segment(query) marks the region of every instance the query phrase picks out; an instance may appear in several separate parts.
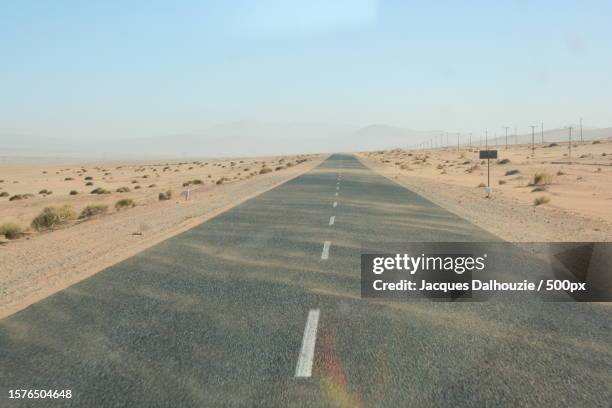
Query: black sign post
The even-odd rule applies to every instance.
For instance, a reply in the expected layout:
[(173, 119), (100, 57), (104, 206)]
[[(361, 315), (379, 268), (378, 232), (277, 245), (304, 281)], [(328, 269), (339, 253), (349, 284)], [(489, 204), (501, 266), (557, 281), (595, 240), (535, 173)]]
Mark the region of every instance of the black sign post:
[(480, 150), (480, 159), (487, 159), (487, 187), (491, 188), (490, 187), (490, 159), (497, 159), (497, 150)]

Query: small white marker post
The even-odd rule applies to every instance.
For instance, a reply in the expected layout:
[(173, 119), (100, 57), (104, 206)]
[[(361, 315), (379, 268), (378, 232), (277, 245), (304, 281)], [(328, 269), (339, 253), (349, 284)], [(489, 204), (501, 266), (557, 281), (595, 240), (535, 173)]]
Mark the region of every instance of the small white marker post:
[(312, 367), (314, 355), (316, 339), (316, 334), (320, 313), (320, 309), (311, 309), (308, 315), (303, 337), (301, 350), (299, 355), (295, 373), (295, 377), (302, 378), (307, 378), (312, 376)]

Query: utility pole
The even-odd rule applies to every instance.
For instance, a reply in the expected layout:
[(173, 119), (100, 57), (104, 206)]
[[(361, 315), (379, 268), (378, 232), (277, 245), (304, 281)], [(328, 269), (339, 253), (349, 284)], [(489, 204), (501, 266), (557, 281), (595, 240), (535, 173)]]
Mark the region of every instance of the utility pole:
[(529, 126), (532, 128), (532, 158), (534, 155), (535, 150), (534, 139), (534, 132), (537, 125), (533, 125)]
[(541, 143), (544, 144), (544, 124), (542, 121), (541, 126)]
[(571, 158), (572, 140), (572, 130), (574, 127), (570, 125), (571, 126), (567, 126), (567, 127), (569, 131), (569, 162), (571, 165)]
[(448, 148), (449, 146), (449, 132), (446, 132), (446, 146), (444, 147)]
[(518, 140), (517, 127), (515, 127), (514, 130), (515, 145), (518, 144)]
[(583, 142), (583, 130), (582, 121), (582, 117), (580, 117), (580, 138), (582, 144)]
[(508, 132), (509, 126), (504, 126), (505, 132), (505, 146), (506, 144), (505, 148), (507, 151), (508, 147)]
[(460, 132), (457, 132), (457, 151), (461, 150), (460, 149)]
[(484, 150), (488, 150), (488, 130), (485, 130), (485, 139), (486, 149)]
[(469, 136), (469, 148), (471, 151), (472, 147), (472, 142), (471, 140), (472, 134), (470, 131)]

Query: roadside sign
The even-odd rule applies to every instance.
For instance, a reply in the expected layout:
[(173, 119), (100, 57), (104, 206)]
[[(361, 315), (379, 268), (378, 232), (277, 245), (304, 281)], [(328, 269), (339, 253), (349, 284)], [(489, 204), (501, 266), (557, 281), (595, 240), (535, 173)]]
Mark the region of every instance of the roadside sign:
[(498, 156), (497, 155), (498, 151), (496, 150), (480, 150), (480, 159), (497, 159)]
[(497, 159), (497, 150), (481, 150), (479, 151), (480, 155), (479, 154), (480, 159), (487, 159), (487, 196), (490, 196), (492, 190), (490, 190), (490, 159)]

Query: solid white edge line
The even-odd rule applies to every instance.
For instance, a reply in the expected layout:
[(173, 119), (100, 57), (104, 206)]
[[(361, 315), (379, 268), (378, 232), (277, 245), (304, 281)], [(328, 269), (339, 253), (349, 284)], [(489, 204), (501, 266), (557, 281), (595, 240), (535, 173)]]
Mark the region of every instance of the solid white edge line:
[(331, 216), (330, 218), (329, 225), (334, 225), (335, 220), (335, 216)]
[(331, 243), (330, 241), (325, 241), (324, 243), (322, 252), (321, 257), (322, 260), (327, 260), (329, 256), (329, 251)]
[(295, 377), (311, 377), (316, 340), (316, 334), (320, 312), (320, 309), (311, 309), (308, 314), (307, 320), (304, 332), (301, 349), (299, 355), (295, 373)]

